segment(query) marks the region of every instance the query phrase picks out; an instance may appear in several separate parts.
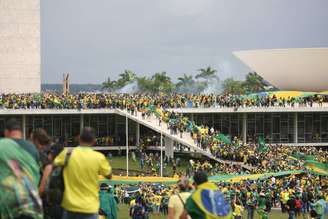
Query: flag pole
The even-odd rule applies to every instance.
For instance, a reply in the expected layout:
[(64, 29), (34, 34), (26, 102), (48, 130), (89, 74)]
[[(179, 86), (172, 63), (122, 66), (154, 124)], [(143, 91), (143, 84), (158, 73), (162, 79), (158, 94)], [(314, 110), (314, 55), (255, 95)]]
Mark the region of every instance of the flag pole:
[(160, 143), (160, 176), (163, 177), (163, 135), (161, 130)]
[(129, 176), (129, 152), (128, 137), (128, 118), (126, 114), (126, 169), (127, 167), (126, 171), (126, 175)]

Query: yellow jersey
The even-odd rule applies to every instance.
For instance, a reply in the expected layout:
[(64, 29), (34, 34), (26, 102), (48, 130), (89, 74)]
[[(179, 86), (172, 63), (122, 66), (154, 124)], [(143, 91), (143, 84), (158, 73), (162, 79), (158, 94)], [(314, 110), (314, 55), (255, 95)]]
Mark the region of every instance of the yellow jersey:
[[(98, 175), (106, 176), (104, 177), (111, 175), (111, 168), (107, 160), (103, 154), (95, 151), (90, 147), (83, 147), (79, 146), (79, 147), (74, 148), (69, 159), (68, 163), (63, 172), (65, 188), (62, 204), (63, 208), (69, 211), (83, 213), (97, 213), (99, 209), (99, 197)], [(67, 150), (66, 148), (54, 159), (54, 165), (59, 166), (63, 166), (66, 158)]]

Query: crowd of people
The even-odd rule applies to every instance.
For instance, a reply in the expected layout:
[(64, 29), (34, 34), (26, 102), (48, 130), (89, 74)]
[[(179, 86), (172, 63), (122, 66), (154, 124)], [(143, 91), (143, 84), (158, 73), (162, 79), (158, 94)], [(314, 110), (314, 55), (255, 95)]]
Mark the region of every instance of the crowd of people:
[[(152, 107), (146, 111), (141, 111), (145, 120), (148, 117), (155, 116), (158, 120), (160, 125), (162, 122), (166, 123), (169, 130), (172, 135), (178, 135), (181, 139), (186, 131), (194, 141), (195, 145), (210, 153), (220, 159), (228, 161), (233, 161), (235, 165), (221, 165), (226, 169), (226, 167), (232, 167), (236, 171), (240, 172), (245, 171), (249, 173), (277, 172), (291, 169), (300, 169), (301, 167), (297, 161), (290, 159), (290, 156), (296, 153), (302, 153), (313, 156), (320, 162), (324, 163), (328, 162), (328, 152), (319, 148), (307, 146), (308, 147), (299, 147), (287, 146), (276, 144), (266, 144), (263, 139), (262, 145), (260, 142), (261, 137), (259, 137), (254, 141), (246, 143), (242, 141), (237, 137), (231, 138), (220, 133), (219, 131), (204, 125), (198, 126), (195, 122), (190, 120), (185, 115), (163, 109), (159, 107)], [(251, 167), (246, 170), (236, 167), (236, 163), (243, 164)]]
[(79, 139), (79, 145), (73, 149), (64, 149), (63, 145), (52, 144), (50, 139), (45, 130), (39, 128), (32, 131), (29, 140), (24, 140), (22, 129), (19, 122), (13, 119), (7, 121), (4, 133), (4, 138), (0, 140), (0, 219), (56, 219), (60, 218), (67, 219), (97, 219), (99, 214), (99, 175), (111, 179), (111, 168), (108, 161), (104, 155), (95, 151), (91, 147), (96, 143), (96, 137), (94, 129), (86, 127), (81, 131)]
[[(295, 103), (310, 106), (316, 103), (320, 105), (328, 100), (319, 95), (300, 98), (291, 98), (283, 99), (266, 96), (249, 99), (236, 96), (196, 95), (155, 95), (99, 94), (81, 94), (64, 96), (51, 93), (41, 94), (9, 95), (0, 95), (0, 108), (13, 109), (78, 109), (115, 108), (126, 109), (132, 114), (141, 113), (143, 118), (156, 116), (160, 124), (167, 123), (171, 134), (182, 136), (187, 131), (197, 146), (219, 158), (229, 162), (223, 163), (195, 160), (190, 160), (185, 171), (177, 171), (180, 160), (164, 159), (164, 170), (169, 163), (172, 167), (172, 176), (182, 178), (176, 186), (138, 185), (137, 190), (132, 196), (127, 192), (129, 186), (116, 185), (114, 188), (106, 184), (98, 185), (99, 174), (111, 179), (111, 168), (107, 159), (104, 155), (90, 148), (98, 141), (110, 142), (110, 139), (98, 139), (93, 129), (88, 127), (84, 128), (76, 140), (80, 146), (70, 149), (64, 149), (62, 145), (52, 143), (45, 130), (40, 128), (32, 131), (28, 141), (23, 140), (22, 130), (18, 121), (10, 120), (6, 123), (4, 139), (0, 140), (0, 191), (3, 195), (0, 199), (0, 218), (20, 219), (37, 218), (83, 218), (98, 218), (99, 215), (108, 219), (118, 218), (117, 205), (122, 202), (130, 205), (130, 216), (134, 219), (145, 219), (153, 215), (165, 214), (169, 219), (206, 218), (208, 214), (216, 218), (223, 216), (227, 218), (242, 218), (243, 211), (247, 211), (247, 219), (254, 219), (254, 212), (264, 219), (269, 217), (271, 208), (279, 206), (292, 219), (301, 214), (309, 214), (314, 218), (323, 218), (328, 198), (326, 177), (317, 177), (306, 171), (301, 174), (277, 179), (273, 177), (265, 180), (243, 180), (237, 183), (231, 182), (209, 183), (206, 175), (262, 173), (277, 172), (288, 170), (304, 170), (303, 161), (299, 159), (292, 159), (297, 155), (311, 156), (317, 162), (328, 163), (328, 151), (310, 147), (294, 147), (253, 142), (245, 144), (238, 137), (231, 139), (212, 128), (197, 125), (182, 114), (167, 110), (167, 108), (188, 107), (245, 107), (294, 106)], [(142, 152), (147, 149), (145, 145), (140, 154), (140, 169), (151, 169), (152, 176), (160, 173), (160, 158), (158, 154)], [(213, 206), (204, 208), (202, 201), (207, 199)], [(187, 178), (193, 176), (194, 181), (193, 187)], [(146, 138), (143, 146), (149, 139), (158, 143), (158, 139)], [(244, 168), (246, 164), (249, 168)]]
[(140, 110), (150, 105), (159, 106), (163, 108), (181, 108), (190, 107), (196, 108), (201, 107), (205, 108), (214, 107), (231, 107), (235, 108), (248, 107), (271, 107), (275, 106), (284, 107), (288, 106), (292, 107), (300, 105), (312, 107), (315, 102), (320, 106), (328, 101), (327, 95), (314, 94), (309, 96), (293, 97), (278, 97), (275, 95), (253, 95), (249, 96), (233, 95), (217, 95), (211, 94), (207, 95), (203, 94), (196, 95), (192, 94), (173, 94), (169, 95), (159, 94), (137, 94), (95, 93), (83, 93), (64, 95), (56, 93), (32, 93), (28, 94), (0, 94), (0, 108), (13, 109), (81, 109), (122, 108), (136, 108)]
[[(222, 181), (215, 183), (208, 181), (208, 175), (225, 174), (239, 174), (243, 171), (240, 166), (226, 164), (212, 163), (208, 161), (190, 160), (186, 167), (186, 171), (175, 175), (181, 179), (174, 185), (166, 185), (145, 183), (134, 185), (109, 185), (105, 182), (99, 185), (99, 174), (110, 179), (112, 171), (107, 158), (101, 153), (95, 151), (90, 147), (96, 143), (96, 135), (92, 128), (87, 127), (82, 130), (79, 139), (79, 145), (73, 149), (65, 149), (60, 145), (52, 143), (45, 130), (41, 129), (33, 130), (28, 140), (22, 140), (22, 130), (19, 123), (15, 120), (9, 120), (6, 125), (4, 139), (0, 140), (0, 217), (6, 219), (70, 218), (96, 218), (117, 219), (119, 214), (118, 208), (119, 204), (125, 204), (130, 206), (129, 213), (132, 219), (144, 219), (159, 215), (165, 215), (168, 219), (187, 218), (231, 218), (241, 219), (247, 212), (247, 219), (253, 219), (255, 214), (264, 219), (270, 217), (272, 209), (278, 208), (290, 218), (294, 219), (300, 215), (323, 219), (328, 210), (327, 206), (328, 196), (328, 178), (324, 176), (316, 176), (307, 171), (300, 172), (287, 176), (275, 177), (271, 176), (261, 179), (241, 179), (237, 181)], [(268, 150), (262, 151), (254, 149), (254, 156), (257, 160), (250, 164), (261, 163), (262, 167), (258, 168), (258, 172), (268, 172), (274, 170), (273, 166), (280, 167), (276, 171), (291, 169), (302, 169), (300, 161), (293, 159), (285, 165), (280, 163), (292, 157), (311, 156), (321, 162), (327, 162), (327, 152), (310, 147), (280, 147), (269, 146)], [(141, 153), (140, 165), (152, 165), (159, 160), (159, 155)], [(241, 151), (241, 156), (230, 157), (226, 155), (225, 159), (236, 159), (242, 162), (248, 162), (253, 159), (246, 159), (242, 156), (245, 151)], [(229, 148), (223, 148), (222, 152), (227, 151), (238, 155), (237, 151), (229, 151)], [(175, 165), (181, 161), (173, 160)], [(192, 175), (193, 183), (188, 180)], [(262, 158), (267, 160), (265, 166)]]
[[(316, 177), (308, 174), (293, 175), (281, 178), (269, 177), (265, 179), (251, 180), (248, 179), (237, 182), (226, 182), (214, 183), (208, 182), (207, 174), (203, 171), (196, 171), (193, 176), (193, 184), (185, 177), (181, 177), (177, 184), (167, 186), (156, 184), (139, 184), (133, 186), (134, 190), (129, 195), (125, 195), (128, 187), (133, 185), (120, 185), (115, 188), (116, 193), (114, 194), (120, 202), (130, 206), (130, 215), (132, 219), (145, 219), (155, 215), (161, 214), (167, 216), (167, 219), (188, 218), (186, 215), (196, 218), (205, 218), (212, 213), (212, 215), (219, 215), (225, 213), (226, 218), (234, 218), (239, 219), (245, 216), (248, 219), (252, 219), (256, 216), (262, 219), (269, 218), (273, 209), (278, 209), (289, 218), (293, 219), (298, 217), (309, 218), (318, 218), (323, 219), (328, 210), (327, 204), (328, 200), (328, 183), (327, 178)], [(208, 212), (210, 209), (204, 210), (202, 204), (206, 205), (207, 195), (202, 196), (205, 204), (197, 198), (198, 189), (202, 191), (207, 189), (220, 191), (220, 194), (215, 194), (219, 200), (222, 195), (222, 203), (217, 206), (211, 206), (221, 208), (216, 212)], [(215, 216), (212, 218), (221, 218)]]

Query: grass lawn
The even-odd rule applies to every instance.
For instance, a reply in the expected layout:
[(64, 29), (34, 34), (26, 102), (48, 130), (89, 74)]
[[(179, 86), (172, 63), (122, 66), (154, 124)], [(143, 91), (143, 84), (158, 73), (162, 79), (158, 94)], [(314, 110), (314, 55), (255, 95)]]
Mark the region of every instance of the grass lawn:
[[(126, 171), (126, 158), (125, 156), (117, 157), (118, 156), (111, 158), (110, 163), (111, 165), (114, 170), (114, 173), (117, 174), (122, 173), (122, 175), (125, 175)], [(139, 161), (134, 162), (130, 157), (129, 162), (129, 168), (131, 172), (131, 175), (136, 173), (139, 172), (150, 173), (151, 169), (147, 167), (143, 169), (141, 169), (139, 162)], [(130, 219), (129, 214), (129, 207), (126, 205), (119, 205), (118, 219)], [(281, 211), (275, 210), (273, 210), (269, 215), (269, 219), (287, 219), (289, 215), (285, 214), (282, 214)], [(177, 167), (177, 171), (180, 172), (184, 172), (186, 168), (187, 164), (187, 161), (183, 161), (180, 167)], [(164, 172), (166, 171), (166, 172), (170, 177), (172, 174), (172, 167), (173, 166), (169, 165)], [(162, 215), (163, 216), (150, 216), (151, 219), (162, 219), (167, 218)], [(255, 215), (254, 219), (258, 219), (260, 218), (256, 212)], [(246, 210), (243, 218), (247, 218), (247, 213)], [(299, 217), (302, 218), (304, 217)]]
[[(126, 157), (124, 156), (120, 156), (122, 157), (114, 156), (110, 161), (110, 163), (114, 171), (114, 174), (120, 174), (125, 175), (126, 173)], [(151, 173), (151, 168), (146, 166), (146, 164), (144, 169), (141, 169), (139, 161), (133, 161), (131, 157), (129, 157), (129, 170), (131, 171), (131, 175), (138, 172)], [(172, 176), (173, 172), (172, 170), (172, 166), (170, 163), (163, 171), (165, 176), (165, 172), (168, 176)], [(185, 172), (187, 164), (186, 161), (182, 161), (181, 164), (177, 169), (178, 172)]]
[[(119, 205), (118, 219), (130, 219), (129, 214), (129, 209), (127, 205)], [(272, 219), (286, 219), (288, 218), (288, 214), (282, 214), (281, 211), (275, 210), (274, 210), (269, 214), (269, 218)], [(150, 216), (151, 219), (164, 219), (167, 217), (161, 216)], [(256, 212), (255, 215), (254, 219), (258, 219), (260, 218)], [(246, 211), (243, 218), (247, 218)], [(304, 217), (299, 217), (302, 218)]]

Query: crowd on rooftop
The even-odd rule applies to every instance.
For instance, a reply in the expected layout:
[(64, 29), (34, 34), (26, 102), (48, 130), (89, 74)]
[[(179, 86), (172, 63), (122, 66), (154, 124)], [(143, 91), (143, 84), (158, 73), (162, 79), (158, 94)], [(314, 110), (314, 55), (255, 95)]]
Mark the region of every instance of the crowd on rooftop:
[(205, 108), (214, 107), (231, 107), (235, 108), (248, 107), (270, 107), (277, 106), (284, 107), (289, 106), (293, 107), (297, 104), (301, 106), (307, 106), (311, 107), (315, 103), (321, 105), (328, 101), (327, 95), (313, 94), (315, 95), (296, 97), (291, 96), (283, 97), (278, 97), (275, 95), (253, 95), (249, 96), (235, 95), (227, 95), (201, 94), (197, 95), (193, 94), (173, 94), (169, 95), (153, 94), (127, 94), (105, 93), (83, 93), (64, 95), (56, 93), (32, 93), (28, 94), (0, 94), (0, 108), (13, 109), (88, 109), (119, 108), (123, 109), (128, 107), (141, 109), (152, 105), (159, 106), (163, 108), (176, 108), (191, 107), (196, 108), (201, 107)]

